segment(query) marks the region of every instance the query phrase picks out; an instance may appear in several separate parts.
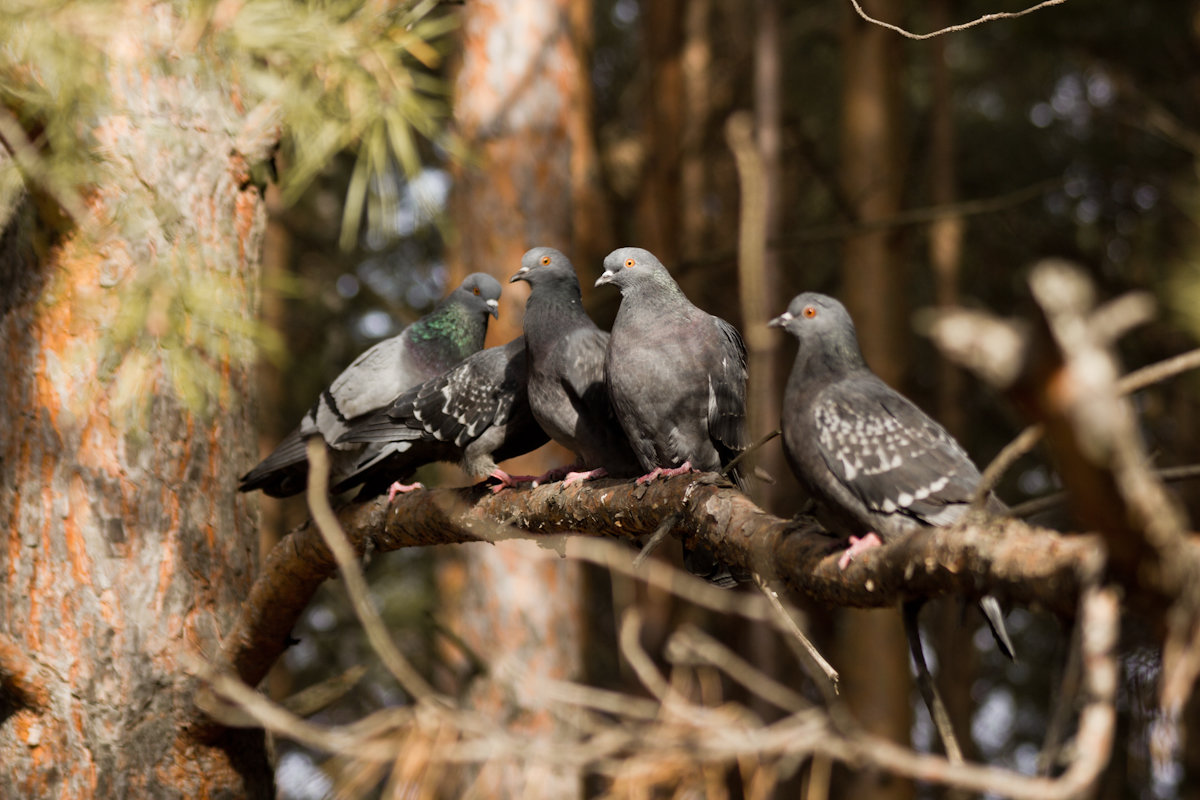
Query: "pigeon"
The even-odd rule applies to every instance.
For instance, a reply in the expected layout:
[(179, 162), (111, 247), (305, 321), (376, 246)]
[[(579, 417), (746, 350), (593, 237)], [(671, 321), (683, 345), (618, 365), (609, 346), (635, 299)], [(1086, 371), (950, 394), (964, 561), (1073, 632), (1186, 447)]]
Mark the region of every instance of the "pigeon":
[(564, 487), (582, 480), (605, 476), (630, 477), (639, 474), (640, 465), (613, 410), (604, 381), (604, 362), (610, 334), (599, 329), (583, 309), (580, 287), (574, 266), (562, 252), (548, 247), (535, 247), (524, 254), (520, 268), (509, 282), (526, 281), (532, 289), (525, 307), (524, 330), (529, 371), (528, 384), (529, 405), (536, 420), (551, 439), (574, 453), (577, 459), (573, 466), (551, 470), (534, 483), (563, 478)]
[(267, 457), (240, 479), (239, 491), (245, 492), (260, 489), (272, 497), (285, 497), (304, 491), (308, 475), (304, 438), (319, 434), (331, 447), (332, 474), (335, 482), (362, 457), (361, 445), (336, 445), (352, 421), (383, 408), (406, 389), (434, 377), (483, 347), (489, 315), (496, 318), (501, 287), (496, 279), (485, 273), (472, 273), (429, 313), (406, 328), (398, 335), (380, 342), (363, 353), (326, 388), (303, 418), (299, 426)]
[[(783, 399), (781, 427), (786, 458), (797, 479), (820, 506), (824, 519), (836, 529), (853, 534), (838, 564), (844, 569), (858, 553), (915, 530), (951, 525), (967, 511), (981, 475), (964, 450), (943, 427), (871, 372), (862, 355), (852, 320), (843, 305), (833, 298), (817, 293), (803, 293), (792, 300), (786, 312), (767, 323), (784, 329), (799, 340), (799, 348)], [(979, 603), (1001, 650), (1011, 659), (1014, 653), (997, 600), (987, 595)], [(988, 501), (988, 510), (1003, 514), (1005, 506), (993, 496)]]
[[(509, 476), (496, 463), (529, 452), (549, 440), (532, 415), (526, 390), (527, 368), (525, 337), (518, 337), (506, 345), (489, 348), (476, 353), (444, 373), (404, 392), (383, 410), (352, 424), (336, 443), (366, 445), (368, 454), (333, 489), (340, 492), (365, 483), (360, 496), (378, 494), (393, 480), (411, 475), (419, 466), (438, 461), (459, 461), (466, 472), (477, 477), (490, 476), (500, 481), (495, 491), (529, 478), (525, 476)], [(420, 484), (406, 485), (396, 482), (389, 489), (389, 502), (397, 492), (420, 488)]]
[[(613, 325), (605, 362), (606, 382), (611, 400), (641, 467), (648, 472), (637, 479), (639, 483), (694, 470), (720, 471), (747, 448), (746, 415), (746, 351), (740, 335), (731, 324), (692, 305), (659, 259), (644, 249), (627, 247), (613, 251), (604, 259), (604, 271), (595, 286), (610, 284), (619, 287), (623, 298)], [(707, 552), (685, 553), (685, 567), (721, 585), (732, 585), (733, 576)], [(729, 476), (739, 488), (744, 488), (743, 478), (735, 467)]]

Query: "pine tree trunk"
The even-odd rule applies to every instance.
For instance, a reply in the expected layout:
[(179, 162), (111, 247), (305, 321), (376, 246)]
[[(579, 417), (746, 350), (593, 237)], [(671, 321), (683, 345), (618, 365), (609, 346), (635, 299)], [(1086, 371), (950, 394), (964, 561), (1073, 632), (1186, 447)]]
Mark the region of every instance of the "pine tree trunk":
[[(526, 0), (516, 3), (479, 0), (464, 7), (462, 63), (455, 82), (454, 117), (474, 159), (456, 170), (451, 212), (456, 231), (451, 260), (456, 275), (473, 270), (488, 270), (504, 283), (519, 267), (523, 252), (534, 245), (553, 245), (574, 258), (585, 288), (599, 271), (592, 261), (607, 252), (607, 221), (587, 210), (603, 208), (597, 185), (596, 150), (592, 137), (590, 79), (581, 53), (590, 43), (590, 5), (561, 0)], [(579, 679), (583, 671), (581, 649), (585, 624), (578, 564), (539, 559), (537, 547), (525, 541), (458, 548), (440, 569), (441, 618), (493, 671), (475, 680), (470, 689), (473, 704), (524, 729), (546, 731), (558, 724), (546, 713), (541, 687), (546, 679)], [(492, 764), (473, 777), (475, 796), (571, 798), (583, 790), (579, 774), (569, 771), (543, 771), (516, 764)], [(505, 289), (498, 321), (489, 334), (489, 343), (504, 343), (521, 333), (525, 292), (521, 284)], [(513, 470), (535, 472), (570, 462), (572, 454), (553, 446), (514, 462)]]
[[(87, 217), (56, 237), (28, 207), (5, 218), (0, 265), (0, 464), (0, 518), (7, 522), (8, 542), (0, 556), (0, 752), (1, 797), (271, 797), (274, 791), (261, 733), (212, 734), (195, 711), (188, 659), (215, 653), (251, 583), (258, 546), (253, 507), (233, 489), (239, 469), (253, 460), (254, 433), (249, 423), (253, 347), (228, 337), (217, 320), (252, 318), (264, 217), (260, 191), (249, 182), (248, 167), (267, 156), (279, 132), (238, 108), (235, 89), (200, 57), (191, 61), (194, 74), (167, 74), (161, 65), (180, 34), (170, 5), (138, 5), (127, 13), (154, 17), (156, 25), (132, 26), (109, 58), (109, 84), (96, 90), (113, 102), (90, 131), (106, 181), (87, 194)], [(190, 68), (177, 60), (168, 68), (182, 73)]]
[[(901, 192), (900, 38), (895, 34), (850, 14), (844, 33), (843, 88), (842, 177), (844, 192), (854, 205), (859, 223), (889, 217), (900, 210)], [(907, 648), (899, 613), (894, 611), (844, 612), (838, 651), (847, 700), (867, 730), (907, 743), (912, 719)], [(855, 323), (867, 363), (888, 383), (898, 387), (904, 372), (908, 327), (901, 254), (895, 233), (884, 230), (853, 235), (847, 239), (843, 256), (843, 296)], [(842, 797), (911, 798), (912, 784), (889, 776), (856, 773), (843, 792)], [(889, 21), (900, 15), (884, 2), (864, 2), (864, 8), (874, 16), (889, 14)]]

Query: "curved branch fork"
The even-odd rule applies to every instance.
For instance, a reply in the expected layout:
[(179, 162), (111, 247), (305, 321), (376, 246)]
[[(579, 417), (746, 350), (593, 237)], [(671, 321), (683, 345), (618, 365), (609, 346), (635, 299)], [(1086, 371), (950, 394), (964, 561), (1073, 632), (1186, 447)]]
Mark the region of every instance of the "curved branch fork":
[[(988, 593), (1022, 604), (1040, 606), (1066, 617), (1076, 612), (1081, 586), (1103, 567), (1103, 547), (1090, 535), (1064, 536), (1015, 521), (976, 517), (952, 528), (932, 529), (867, 553), (842, 572), (835, 557), (845, 544), (807, 516), (788, 521), (768, 514), (714, 475), (692, 474), (637, 486), (630, 481), (597, 481), (562, 489), (560, 484), (492, 493), (483, 487), (424, 491), (398, 497), (389, 507), (385, 499), (344, 506), (337, 515), (356, 551), (390, 551), (406, 547), (485, 541), (563, 533), (615, 537), (637, 544), (669, 520), (673, 536), (690, 542), (703, 541), (724, 561), (779, 581), (819, 605), (884, 608), (907, 598), (955, 594), (973, 597)], [(268, 556), (224, 648), (224, 659), (248, 685), (257, 685), (290, 642), (289, 633), (319, 585), (337, 569), (318, 531), (309, 523), (292, 532)]]

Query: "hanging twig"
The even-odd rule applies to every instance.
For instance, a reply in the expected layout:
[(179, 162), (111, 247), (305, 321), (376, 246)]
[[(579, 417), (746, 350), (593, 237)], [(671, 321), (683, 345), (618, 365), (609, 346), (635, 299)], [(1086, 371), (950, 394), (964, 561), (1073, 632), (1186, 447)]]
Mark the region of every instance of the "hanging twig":
[(1043, 0), (1035, 5), (1016, 12), (995, 12), (983, 15), (969, 22), (953, 25), (931, 32), (923, 34), (915, 34), (893, 24), (879, 20), (868, 15), (863, 9), (858, 0), (850, 0), (851, 4), (859, 16), (866, 21), (895, 32), (907, 38), (915, 40), (924, 40), (949, 33), (962, 31), (982, 24), (999, 20), (1018, 18), (1035, 12), (1047, 7), (1063, 4), (1067, 0)]

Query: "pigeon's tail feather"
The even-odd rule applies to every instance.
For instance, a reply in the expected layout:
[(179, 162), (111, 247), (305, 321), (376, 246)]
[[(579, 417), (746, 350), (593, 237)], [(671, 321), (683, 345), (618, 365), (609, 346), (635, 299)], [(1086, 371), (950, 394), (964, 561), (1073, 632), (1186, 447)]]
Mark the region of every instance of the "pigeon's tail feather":
[(718, 560), (709, 548), (704, 546), (688, 547), (684, 546), (683, 551), (683, 565), (689, 573), (705, 579), (718, 587), (729, 589), (734, 588), (741, 582), (747, 580), (747, 576)]
[(348, 431), (338, 438), (337, 444), (356, 443), (386, 443), (419, 439), (423, 433), (420, 429), (409, 427), (391, 417), (387, 412), (376, 414), (361, 422), (353, 424)]
[(1010, 659), (1016, 662), (1015, 650), (1006, 628), (1002, 611), (996, 598), (989, 595), (980, 599), (979, 606), (990, 628), (994, 638), (1002, 653)]
[(302, 491), (307, 473), (307, 457), (304, 441), (298, 428), (290, 434), (275, 450), (251, 470), (239, 479), (239, 491), (246, 492), (260, 489), (270, 496), (285, 497)]

